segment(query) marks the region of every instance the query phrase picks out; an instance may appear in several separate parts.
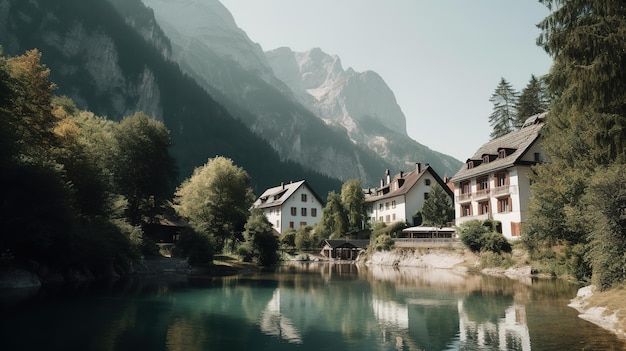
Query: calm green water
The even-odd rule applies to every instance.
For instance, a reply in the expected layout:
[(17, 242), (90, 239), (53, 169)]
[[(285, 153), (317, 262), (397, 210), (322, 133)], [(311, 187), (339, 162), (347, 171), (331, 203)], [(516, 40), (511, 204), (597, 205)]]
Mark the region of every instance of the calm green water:
[(623, 350), (626, 346), (610, 333), (578, 318), (574, 310), (565, 305), (575, 295), (576, 287), (561, 281), (546, 280), (521, 282), (502, 278), (460, 275), (448, 270), (433, 270), (310, 263), (285, 265), (275, 272), (224, 278), (188, 279), (181, 277), (137, 280), (112, 284), (43, 289), (27, 301), (4, 303), (0, 310), (0, 350), (340, 350)]

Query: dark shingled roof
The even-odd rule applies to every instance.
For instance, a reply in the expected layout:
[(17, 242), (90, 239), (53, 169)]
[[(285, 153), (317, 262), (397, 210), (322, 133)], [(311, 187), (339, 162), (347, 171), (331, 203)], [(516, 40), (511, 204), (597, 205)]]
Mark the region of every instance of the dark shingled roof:
[[(505, 169), (519, 163), (520, 159), (538, 138), (542, 127), (543, 127), (546, 113), (542, 113), (528, 118), (521, 129), (510, 133), (490, 141), (479, 148), (476, 152), (451, 179), (454, 183), (464, 180), (492, 172), (496, 170)], [(507, 156), (503, 158), (495, 158), (487, 163), (481, 163), (471, 168), (467, 168), (467, 162), (474, 160), (481, 162), (484, 155), (494, 155), (497, 157), (499, 149), (507, 149)]]

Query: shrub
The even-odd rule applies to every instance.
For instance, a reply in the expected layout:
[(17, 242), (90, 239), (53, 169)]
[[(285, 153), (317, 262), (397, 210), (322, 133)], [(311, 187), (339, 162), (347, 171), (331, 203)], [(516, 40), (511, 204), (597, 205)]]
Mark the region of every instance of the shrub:
[(384, 251), (389, 250), (394, 247), (395, 242), (393, 240), (390, 235), (386, 234), (382, 234), (375, 238), (371, 243), (369, 249), (371, 249), (371, 251)]
[(482, 244), (481, 251), (490, 251), (496, 253), (504, 252), (509, 253), (512, 251), (511, 245), (503, 235), (499, 233), (495, 232), (488, 232), (490, 233), (485, 233), (481, 236), (480, 240)]
[(481, 237), (484, 233), (488, 232), (488, 228), (484, 226), (482, 222), (477, 220), (473, 220), (462, 223), (459, 227), (459, 236), (461, 240), (471, 251), (476, 252), (481, 251), (482, 245)]
[(214, 246), (210, 239), (210, 238), (191, 229), (185, 229), (180, 235), (172, 254), (177, 257), (187, 257), (189, 264), (196, 265), (212, 263), (214, 252)]

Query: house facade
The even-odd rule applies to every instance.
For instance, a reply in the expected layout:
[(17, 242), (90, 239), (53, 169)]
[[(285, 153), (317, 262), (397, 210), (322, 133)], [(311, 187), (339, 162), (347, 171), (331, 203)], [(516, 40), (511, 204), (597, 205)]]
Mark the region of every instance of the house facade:
[(321, 219), (322, 214), (323, 202), (308, 184), (303, 180), (286, 184), (282, 183), (278, 186), (270, 188), (264, 191), (260, 197), (254, 202), (253, 207), (262, 209), (264, 213), (273, 227), (279, 234), (290, 229), (296, 229), (302, 226), (313, 226), (318, 223)]
[(508, 239), (515, 239), (521, 237), (521, 224), (527, 216), (527, 210), (531, 196), (529, 175), (533, 165), (543, 161), (545, 157), (541, 146), (542, 142), (540, 132), (545, 122), (545, 113), (528, 118), (522, 128), (482, 145), (476, 152), (451, 179), (454, 185), (455, 201), (455, 222), (457, 226), (468, 220), (480, 220), (491, 219), (502, 222), (502, 234)]
[(450, 189), (433, 169), (427, 164), (416, 163), (413, 170), (406, 172), (401, 172), (392, 178), (388, 169), (385, 173), (385, 177), (381, 179), (379, 188), (367, 190), (365, 198), (368, 217), (371, 223), (380, 222), (387, 224), (398, 222), (405, 222), (413, 225), (413, 216), (417, 211), (421, 210), (433, 185), (439, 184), (449, 196), (451, 205), (453, 202), (453, 193)]

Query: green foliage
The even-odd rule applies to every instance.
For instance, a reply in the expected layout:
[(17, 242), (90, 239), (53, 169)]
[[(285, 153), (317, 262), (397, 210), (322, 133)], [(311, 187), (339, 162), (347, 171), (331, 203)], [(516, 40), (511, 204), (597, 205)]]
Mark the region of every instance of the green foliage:
[(344, 210), (345, 216), (346, 214), (348, 228), (355, 229), (361, 229), (363, 221), (366, 215), (365, 200), (362, 183), (360, 179), (347, 180), (342, 186), (341, 193), (341, 204)]
[(588, 205), (585, 217), (590, 226), (588, 237), (589, 249), (585, 257), (591, 266), (592, 272), (592, 282), (601, 290), (605, 290), (626, 281), (626, 221), (626, 164), (615, 164), (608, 168), (599, 168), (591, 179), (583, 201)]
[(279, 259), (277, 252), (279, 245), (278, 239), (274, 234), (273, 227), (261, 209), (253, 209), (245, 225), (244, 237), (249, 248), (250, 257), (254, 257), (261, 266), (270, 266), (276, 264)]
[(190, 228), (188, 228), (180, 233), (178, 242), (172, 252), (172, 255), (176, 257), (187, 258), (190, 265), (205, 265), (213, 262), (213, 257), (215, 252), (214, 247), (215, 246), (211, 239), (205, 235), (197, 232)]
[(432, 187), (428, 197), (425, 201), (421, 211), (425, 223), (431, 225), (436, 226), (441, 228), (454, 218), (450, 216), (453, 212), (450, 197), (438, 184), (432, 185)]
[(302, 226), (297, 229), (295, 233), (295, 237), (294, 241), (296, 249), (301, 251), (306, 250), (312, 249), (317, 247), (319, 243), (315, 236), (314, 232), (312, 227), (308, 226)]
[[(552, 12), (538, 26), (543, 31), (537, 42), (555, 59), (548, 78), (548, 90), (552, 99), (546, 125), (542, 131), (546, 156), (551, 162), (535, 167), (531, 188), (533, 195), (529, 209), (529, 217), (524, 229), (524, 242), (535, 254), (540, 253), (543, 246), (559, 244), (573, 248), (570, 260), (564, 255), (565, 266), (571, 269), (569, 273), (577, 277), (585, 277), (591, 265), (592, 279), (602, 290), (626, 279), (619, 267), (623, 267), (624, 253), (618, 234), (625, 232), (608, 217), (617, 218), (603, 202), (619, 207), (620, 177), (624, 178), (623, 172), (617, 171), (626, 161), (626, 99), (626, 54), (623, 44), (626, 40), (626, 9), (621, 2), (595, 0), (584, 2), (569, 0), (541, 0)], [(602, 190), (595, 184), (602, 184), (607, 190)], [(586, 263), (580, 260), (584, 255)]]
[(134, 224), (140, 223), (145, 217), (152, 218), (164, 202), (170, 199), (176, 182), (176, 171), (175, 160), (170, 156), (168, 149), (171, 145), (168, 130), (162, 123), (151, 118), (142, 113), (137, 113), (132, 116), (124, 118), (115, 129), (113, 135), (116, 142), (116, 158), (114, 176), (118, 189), (129, 200), (128, 216)]
[(250, 179), (246, 171), (234, 165), (231, 159), (223, 157), (218, 157), (208, 160), (204, 166), (196, 168), (193, 175), (182, 183), (176, 192), (174, 208), (179, 215), (187, 219), (197, 232), (215, 238), (217, 252), (221, 252), (227, 239), (234, 239), (243, 232), (245, 224), (249, 215), (249, 210), (254, 200), (254, 196), (249, 185)]
[(279, 240), (281, 247), (285, 248), (292, 249), (296, 247), (295, 242), (296, 235), (296, 231), (294, 229), (290, 229), (285, 231), (280, 235)]
[(395, 243), (392, 238), (389, 234), (382, 234), (377, 236), (371, 241), (370, 245), (367, 250), (370, 252), (379, 251), (388, 251), (392, 249), (394, 247)]
[(471, 220), (462, 223), (458, 229), (460, 239), (471, 251), (475, 252), (488, 251), (496, 253), (506, 252), (508, 253), (512, 251), (511, 245), (501, 233), (493, 231), (494, 223), (490, 221)]
[(406, 223), (402, 222), (397, 222), (390, 224), (392, 225), (387, 225), (383, 222), (375, 222), (371, 235), (370, 239), (372, 242), (378, 237), (382, 235), (386, 235), (393, 238), (397, 238), (401, 234), (403, 229), (407, 228)]
[(490, 135), (493, 140), (509, 133), (514, 130), (517, 118), (517, 113), (516, 106), (518, 99), (518, 94), (504, 78), (501, 78), (500, 82), (489, 100), (494, 105), (492, 113), (489, 118), (489, 122), (492, 128), (492, 131)]
[(547, 89), (543, 79), (538, 79), (533, 75), (531, 75), (531, 79), (527, 85), (522, 91), (516, 105), (517, 114), (515, 123), (515, 127), (518, 129), (522, 126), (525, 120), (530, 117), (537, 114), (542, 113), (548, 110), (549, 102), (547, 94)]
[(339, 238), (343, 236), (343, 234), (347, 232), (348, 226), (348, 220), (343, 206), (341, 200), (341, 196), (333, 191), (328, 193), (326, 204), (322, 212), (322, 218), (320, 222), (320, 228), (324, 238)]

